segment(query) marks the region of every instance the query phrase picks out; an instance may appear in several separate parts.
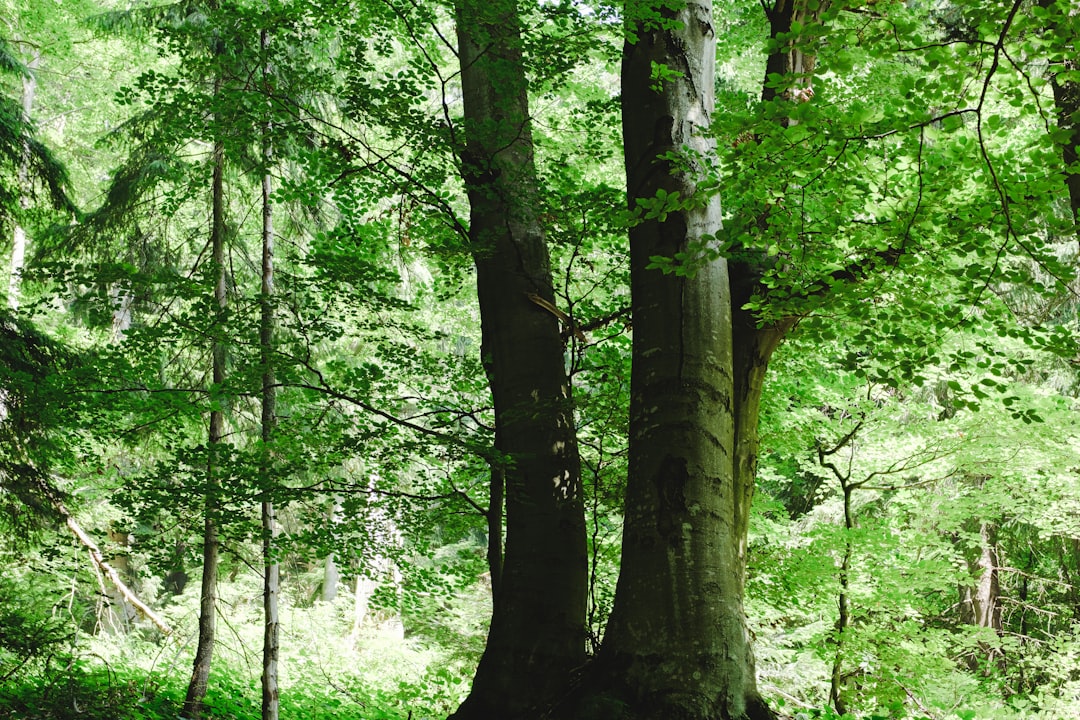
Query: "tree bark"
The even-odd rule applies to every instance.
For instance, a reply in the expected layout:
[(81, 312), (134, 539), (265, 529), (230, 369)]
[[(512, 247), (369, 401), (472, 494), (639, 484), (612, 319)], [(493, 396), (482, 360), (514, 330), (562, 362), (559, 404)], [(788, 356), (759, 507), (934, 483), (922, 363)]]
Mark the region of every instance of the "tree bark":
[[(20, 304), (21, 276), (24, 268), (27, 243), (26, 231), (22, 224), (23, 218), (19, 217), (15, 221), (13, 231), (13, 241), (8, 286), (8, 304), (11, 310), (18, 310)], [(21, 98), (22, 120), (26, 128), (24, 132), (29, 133), (29, 125), (37, 86), (34, 71), (38, 65), (40, 53), (35, 50), (27, 65), (28, 73), (23, 76)], [(25, 212), (30, 207), (31, 191), (29, 178), (30, 148), (25, 134), (22, 149), (22, 159), (18, 172), (18, 181), (20, 196), (20, 209)]]
[[(774, 0), (772, 7), (762, 4), (770, 25), (770, 38), (774, 45), (767, 60), (765, 80), (763, 84), (762, 101), (769, 102), (779, 97), (796, 102), (804, 101), (812, 96), (812, 75), (816, 66), (816, 56), (805, 52), (800, 45), (799, 38), (789, 36), (796, 23), (804, 27), (818, 19), (828, 4), (827, 0), (812, 2), (805, 0)], [(775, 83), (776, 78), (782, 78), (780, 88)], [(791, 121), (784, 120), (784, 125)]]
[[(274, 483), (270, 448), (276, 428), (276, 382), (273, 364), (275, 319), (273, 303), (274, 293), (274, 242), (271, 165), (273, 160), (270, 138), (271, 126), (269, 120), (263, 127), (262, 158), (264, 165), (261, 187), (262, 193), (262, 237), (260, 311), (260, 363), (262, 367), (261, 388), (261, 449), (259, 474), (262, 497), (261, 509), (264, 576), (263, 600), (264, 608), (263, 668), (261, 678), (262, 694), (261, 711), (263, 720), (277, 720), (279, 716), (279, 696), (278, 673), (280, 622), (278, 604), (280, 585), (280, 567), (275, 555), (274, 543), (277, 532), (274, 502), (271, 494)], [(270, 38), (266, 30), (260, 32), (260, 47), (266, 53)], [(264, 83), (269, 72), (263, 67)]]
[[(976, 525), (979, 538), (978, 547), (973, 550), (969, 548), (965, 553), (969, 571), (975, 582), (974, 586), (961, 585), (959, 611), (961, 622), (980, 628), (992, 629), (999, 637), (1003, 632), (998, 550), (996, 525), (983, 519), (968, 522), (968, 529), (974, 534)], [(964, 658), (966, 664), (973, 673), (980, 670), (988, 674), (995, 663), (1001, 665), (1005, 659), (1000, 647), (979, 641), (978, 651), (967, 654)], [(974, 478), (980, 488), (985, 478)]]
[[(106, 594), (102, 617), (98, 620), (101, 626), (118, 634), (127, 633), (139, 613), (129, 599), (130, 591), (126, 592), (114, 583)], [(110, 557), (109, 563), (119, 578), (127, 578), (129, 582), (132, 575), (128, 553), (130, 549), (129, 534), (111, 527), (108, 531), (108, 538), (119, 550)]]
[[(334, 552), (330, 552), (325, 559), (321, 598), (323, 602), (332, 603), (336, 600), (340, 578), (340, 573)], [(339, 501), (336, 497), (331, 500), (328, 515), (328, 523), (333, 534), (335, 526), (340, 522), (341, 505)]]
[(493, 602), (498, 593), (501, 580), (503, 560), (502, 542), (504, 490), (505, 486), (504, 469), (500, 466), (492, 465), (489, 489), (489, 506), (486, 514), (487, 530), (487, 557)]
[[(495, 445), (504, 466), (494, 472), (493, 483), (502, 473), (505, 491), (506, 538), (501, 573), (493, 574), (494, 602), (488, 641), (468, 697), (454, 718), (512, 718), (552, 698), (566, 682), (570, 670), (584, 663), (587, 559), (579, 461), (570, 387), (564, 364), (564, 349), (557, 317), (541, 305), (556, 306), (545, 233), (537, 213), (537, 186), (518, 11), (515, 0), (461, 0), (457, 5), (457, 31), (463, 93), (466, 147), (462, 155), (462, 171), (471, 207), (469, 236), (477, 273), (477, 288), (482, 324), (482, 356), (494, 400), (496, 430)], [(498, 498), (495, 492), (490, 517), (496, 517)]]
[[(204, 507), (203, 556), (198, 643), (191, 676), (182, 711), (187, 720), (200, 720), (208, 684), (216, 632), (216, 612), (219, 547), (217, 520), (221, 479), (219, 477), (224, 438), (224, 410), (217, 404), (210, 412), (206, 485)], [(212, 171), (211, 266), (215, 274), (214, 299), (217, 316), (213, 331), (212, 352), (212, 379), (214, 388), (221, 390), (225, 381), (224, 317), (227, 308), (226, 271), (224, 260), (224, 147), (222, 142), (215, 141), (211, 157)]]
[[(1059, 144), (1065, 166), (1065, 181), (1069, 196), (1072, 223), (1076, 234), (1080, 239), (1080, 83), (1073, 80), (1061, 78), (1063, 73), (1076, 71), (1080, 66), (1075, 56), (1066, 51), (1062, 60), (1051, 63), (1051, 81), (1057, 118), (1057, 126), (1063, 132)], [(1040, 5), (1053, 13), (1060, 14), (1061, 18), (1051, 15), (1051, 27), (1064, 26), (1071, 20), (1068, 13), (1075, 13), (1075, 6), (1061, 0), (1040, 0)]]
[[(629, 462), (621, 569), (612, 615), (589, 684), (607, 693), (580, 704), (578, 712), (621, 709), (624, 717), (665, 719), (766, 718), (772, 715), (757, 693), (752, 653), (742, 605), (747, 502), (753, 490), (738, 485), (749, 478), (736, 470), (736, 423), (752, 423), (756, 434), (756, 390), (736, 383), (732, 304), (727, 261), (707, 254), (722, 223), (719, 199), (699, 195), (696, 182), (715, 158), (715, 141), (707, 135), (712, 114), (715, 45), (711, 1), (673, 9), (629, 2), (626, 12), (634, 30), (624, 49), (622, 76), (623, 129), (629, 205), (632, 211), (640, 199), (657, 197), (659, 190), (687, 201), (663, 216), (643, 220), (630, 230), (633, 332)], [(649, 267), (654, 256), (673, 257), (678, 253), (703, 257), (690, 275), (666, 274)], [(660, 88), (655, 80), (658, 65), (668, 70)], [(643, 20), (659, 10), (660, 22)], [(743, 454), (742, 462), (752, 468), (752, 456)], [(752, 353), (739, 361), (747, 366)]]

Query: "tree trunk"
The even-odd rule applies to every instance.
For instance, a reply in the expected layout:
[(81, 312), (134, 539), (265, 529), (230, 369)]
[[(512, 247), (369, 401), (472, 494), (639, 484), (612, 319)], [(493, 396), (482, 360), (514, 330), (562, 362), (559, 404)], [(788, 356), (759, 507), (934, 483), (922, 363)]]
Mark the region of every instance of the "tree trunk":
[[(970, 574), (975, 580), (975, 586), (960, 586), (960, 621), (976, 627), (991, 629), (1000, 636), (1003, 632), (1000, 590), (999, 562), (997, 544), (997, 529), (995, 524), (982, 520), (972, 522), (978, 524), (979, 545), (975, 552), (966, 552)], [(972, 672), (981, 671), (988, 674), (993, 664), (1002, 664), (1005, 658), (1000, 647), (979, 641), (979, 653), (972, 653), (965, 656), (965, 663)]]
[[(1065, 178), (1069, 196), (1072, 222), (1076, 233), (1080, 239), (1080, 82), (1062, 78), (1062, 73), (1075, 72), (1080, 66), (1074, 54), (1065, 49), (1065, 56), (1059, 61), (1051, 62), (1052, 73), (1051, 78), (1058, 127), (1062, 132), (1059, 142), (1065, 167)], [(1071, 20), (1068, 15), (1075, 12), (1075, 5), (1061, 0), (1040, 0), (1040, 5), (1051, 11), (1050, 27), (1066, 27)]]
[(852, 534), (855, 524), (852, 508), (852, 497), (855, 487), (850, 484), (850, 470), (846, 477), (837, 472), (843, 495), (844, 517), (844, 550), (839, 574), (838, 613), (836, 628), (834, 655), (831, 673), (829, 699), (838, 714), (844, 715), (847, 710), (845, 701), (842, 696), (843, 674), (843, 664), (845, 653), (846, 634), (851, 623), (849, 597), (851, 565), (853, 550)]
[[(321, 591), (321, 601), (329, 603), (333, 603), (337, 597), (340, 580), (340, 573), (334, 552), (330, 552), (325, 559), (323, 581)], [(340, 521), (341, 505), (336, 497), (331, 500), (328, 516), (328, 522), (333, 534), (333, 529)]]
[[(584, 663), (587, 559), (579, 461), (570, 386), (564, 367), (564, 348), (557, 317), (543, 305), (556, 306), (544, 230), (537, 214), (537, 187), (518, 12), (515, 0), (461, 0), (456, 7), (467, 148), (462, 155), (462, 172), (471, 205), (470, 240), (477, 272), (477, 289), (482, 322), (482, 358), (487, 371), (495, 407), (496, 449), (502, 458), (505, 487), (506, 539), (502, 570), (494, 583), (493, 615), (487, 643), (469, 696), (453, 717), (465, 718), (511, 718), (551, 698), (564, 685), (570, 670)], [(498, 497), (493, 497), (491, 517), (495, 517)]]
[(489, 497), (489, 506), (486, 514), (487, 530), (487, 558), (489, 571), (491, 591), (493, 600), (498, 594), (501, 581), (503, 559), (502, 542), (504, 489), (505, 485), (504, 469), (500, 466), (492, 465), (491, 469)]
[[(704, 255), (722, 225), (719, 199), (700, 197), (695, 186), (715, 156), (715, 142), (706, 136), (712, 114), (715, 43), (710, 1), (673, 9), (628, 2), (627, 12), (634, 31), (624, 50), (622, 75), (624, 147), (630, 209), (661, 191), (694, 201), (632, 227), (630, 234), (633, 335), (629, 465), (621, 568), (612, 615), (590, 682), (594, 696), (580, 705), (578, 713), (623, 711), (625, 717), (683, 720), (772, 717), (756, 690), (754, 665), (742, 604), (747, 503), (753, 489), (738, 485), (753, 479), (737, 469), (736, 423), (752, 424), (755, 437), (758, 389), (735, 381), (732, 309), (727, 261)], [(703, 258), (690, 275), (665, 274), (648, 266), (654, 256), (674, 257), (678, 252)], [(741, 461), (751, 471), (757, 447), (744, 449)], [(658, 65), (668, 69), (659, 89), (654, 78)], [(658, 10), (662, 20), (648, 23), (643, 18)]]
[[(108, 588), (104, 610), (105, 617), (99, 618), (99, 624), (117, 634), (126, 634), (139, 614), (129, 599), (129, 594), (113, 583)], [(115, 570), (119, 577), (129, 582), (132, 575), (129, 558), (130, 546), (130, 534), (110, 527), (108, 534), (109, 541), (118, 549), (109, 559), (109, 563)]]
[[(26, 231), (22, 225), (23, 218), (19, 217), (15, 221), (13, 231), (13, 241), (8, 286), (8, 304), (11, 310), (18, 310), (20, 302), (21, 276), (24, 268), (27, 243)], [(38, 66), (40, 53), (35, 50), (27, 65), (29, 73), (22, 78), (21, 106), (22, 110), (22, 121), (25, 127), (24, 133), (29, 133), (29, 124), (36, 91), (36, 78), (33, 72)], [(30, 207), (31, 193), (29, 178), (30, 148), (24, 134), (22, 158), (18, 171), (18, 184), (20, 196), (20, 207), (24, 212)]]
[(130, 289), (125, 288), (119, 283), (112, 283), (108, 289), (110, 303), (113, 309), (112, 315), (111, 336), (114, 342), (122, 341), (132, 324), (132, 314), (134, 302), (134, 297)]
[(358, 637), (368, 617), (369, 603), (371, 597), (378, 588), (378, 582), (372, 578), (366, 577), (362, 568), (354, 583), (354, 602), (352, 634), (354, 638)]
[[(803, 27), (817, 21), (828, 4), (827, 0), (774, 0), (771, 8), (762, 2), (770, 27), (770, 38), (775, 44), (767, 60), (765, 80), (763, 84), (762, 101), (768, 102), (781, 97), (787, 100), (799, 102), (812, 98), (812, 75), (816, 66), (816, 56), (805, 52), (800, 45), (798, 37), (791, 36), (792, 28), (797, 24)], [(771, 78), (783, 78), (781, 87), (776, 86)], [(787, 125), (791, 121), (784, 119), (783, 123)]]
[[(198, 642), (192, 673), (182, 711), (187, 720), (198, 720), (202, 717), (203, 701), (206, 695), (216, 633), (216, 612), (219, 547), (217, 520), (221, 482), (220, 471), (224, 434), (224, 411), (218, 404), (210, 413), (208, 441), (208, 457), (204, 511), (203, 558)], [(224, 261), (224, 143), (216, 141), (212, 153), (213, 174), (212, 179), (211, 265), (215, 273), (214, 299), (217, 316), (213, 329), (212, 354), (212, 373), (213, 387), (220, 390), (225, 383), (225, 353), (223, 324), (227, 305), (226, 282), (226, 267)]]
[[(270, 447), (276, 427), (276, 382), (273, 364), (275, 317), (273, 304), (274, 290), (274, 250), (271, 164), (273, 160), (269, 137), (271, 128), (268, 121), (263, 129), (262, 154), (265, 166), (262, 179), (262, 246), (260, 302), (260, 362), (262, 367), (261, 408), (261, 450), (259, 474), (263, 498), (261, 510), (264, 575), (263, 601), (264, 607), (263, 669), (261, 678), (262, 692), (261, 712), (263, 720), (278, 720), (279, 714), (278, 662), (279, 656), (279, 617), (278, 602), (280, 586), (280, 567), (275, 555), (274, 542), (277, 531), (274, 504), (271, 494), (274, 484)], [(268, 34), (264, 29), (260, 34), (260, 47), (265, 53), (269, 40)], [(264, 67), (264, 83), (267, 73)]]

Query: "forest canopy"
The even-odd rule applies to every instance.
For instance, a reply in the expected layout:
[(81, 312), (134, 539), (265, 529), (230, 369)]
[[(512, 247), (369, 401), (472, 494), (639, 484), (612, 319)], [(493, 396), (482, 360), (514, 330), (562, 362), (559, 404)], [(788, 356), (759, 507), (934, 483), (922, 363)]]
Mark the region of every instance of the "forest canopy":
[(0, 252), (5, 256), (0, 354), (0, 718), (230, 719), (679, 720), (1068, 718), (1080, 707), (1080, 234), (1080, 13), (1072, 0), (627, 0), (613, 5), (589, 0), (137, 0), (0, 0)]

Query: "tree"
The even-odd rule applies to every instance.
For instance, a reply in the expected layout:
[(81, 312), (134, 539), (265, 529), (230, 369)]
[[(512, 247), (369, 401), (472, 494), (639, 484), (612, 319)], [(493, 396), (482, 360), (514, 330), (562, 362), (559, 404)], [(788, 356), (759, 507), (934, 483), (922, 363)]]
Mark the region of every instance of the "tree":
[(1043, 27), (1036, 27), (1044, 36), (1044, 43), (1048, 51), (1050, 66), (1050, 79), (1056, 115), (1057, 127), (1054, 139), (1061, 152), (1070, 204), (1073, 225), (1080, 225), (1080, 173), (1078, 149), (1080, 145), (1080, 81), (1077, 77), (1078, 69), (1076, 59), (1066, 48), (1070, 40), (1075, 39), (1078, 19), (1075, 11), (1067, 2), (1051, 0), (1040, 0), (1038, 6), (1041, 13), (1036, 21)]
[(463, 91), (465, 148), (461, 155), (461, 170), (470, 202), (469, 242), (476, 269), (482, 332), (482, 356), (495, 407), (495, 452), (488, 516), (491, 541), (501, 532), (501, 502), (506, 501), (505, 557), (499, 558), (496, 544), (491, 552), (493, 612), (488, 641), (470, 693), (454, 718), (512, 717), (553, 697), (585, 658), (586, 556), (581, 476), (570, 384), (564, 368), (564, 343), (555, 306), (551, 267), (543, 225), (537, 213), (538, 192), (518, 6), (515, 0), (461, 1), (456, 6), (458, 46)]
[[(276, 425), (276, 379), (273, 365), (275, 320), (273, 300), (274, 292), (274, 238), (272, 192), (273, 182), (270, 170), (273, 160), (270, 136), (272, 125), (268, 120), (263, 130), (262, 159), (265, 165), (261, 185), (262, 199), (262, 229), (259, 342), (262, 371), (261, 383), (260, 432), (261, 440), (259, 478), (262, 492), (268, 495), (272, 487), (272, 460), (269, 449)], [(276, 720), (279, 716), (278, 667), (280, 621), (278, 607), (278, 597), (280, 590), (280, 567), (273, 544), (277, 529), (274, 503), (267, 495), (261, 504), (264, 586), (264, 624), (262, 694), (262, 720)], [(260, 34), (260, 48), (265, 54), (269, 45), (269, 33), (264, 29)], [(267, 92), (269, 70), (264, 64), (262, 81)]]
[(27, 63), (22, 63), (5, 37), (0, 36), (0, 74), (14, 74), (20, 79), (19, 100), (14, 100), (5, 94), (0, 95), (0, 197), (0, 227), (10, 224), (12, 233), (12, 249), (7, 291), (8, 306), (14, 310), (19, 307), (20, 278), (24, 269), (27, 246), (26, 224), (28, 212), (35, 202), (34, 187), (37, 183), (45, 188), (50, 206), (69, 214), (76, 210), (67, 194), (69, 182), (67, 171), (47, 147), (36, 138), (32, 114), (37, 85), (36, 74), (40, 58), (40, 49), (30, 44), (31, 57)]
[[(205, 501), (204, 512), (201, 594), (199, 621), (199, 634), (192, 674), (183, 708), (185, 716), (197, 720), (202, 716), (202, 701), (206, 694), (214, 647), (216, 628), (220, 498), (225, 452), (225, 420), (224, 399), (220, 399), (210, 412), (207, 452), (207, 463), (204, 494)], [(225, 261), (225, 206), (224, 183), (225, 154), (224, 141), (215, 138), (210, 160), (212, 169), (210, 239), (214, 305), (213, 310), (216, 314), (215, 333), (211, 349), (213, 390), (220, 393), (226, 381), (226, 353), (223, 324), (228, 307), (227, 268)], [(220, 82), (215, 82), (215, 91), (220, 90)]]
[(753, 477), (736, 473), (739, 424), (757, 419), (743, 410), (737, 373), (753, 372), (744, 359), (737, 369), (728, 260), (713, 256), (699, 261), (692, 272), (664, 274), (653, 259), (708, 253), (722, 224), (720, 205), (715, 193), (703, 196), (700, 186), (715, 168), (715, 140), (709, 135), (714, 107), (715, 34), (711, 2), (670, 8), (636, 1), (627, 5), (629, 27), (622, 67), (624, 149), (629, 209), (640, 217), (630, 230), (630, 252), (633, 337), (629, 474), (627, 482), (621, 570), (608, 628), (585, 692), (623, 709), (621, 717), (662, 718), (763, 718), (772, 716), (756, 690), (753, 659), (742, 606), (746, 520)]
[[(117, 178), (151, 190), (129, 194), (143, 219), (159, 209), (169, 224), (101, 231), (125, 243), (161, 231), (170, 265), (110, 262), (99, 275), (56, 274), (81, 300), (131, 297), (132, 331), (96, 357), (95, 417), (109, 417), (108, 398), (127, 397), (125, 424), (104, 423), (94, 432), (153, 440), (159, 454), (136, 450), (143, 471), (115, 472), (88, 442), (83, 463), (104, 468), (153, 516), (176, 519), (186, 542), (200, 535), (183, 518), (213, 519), (225, 569), (234, 557), (264, 569), (264, 716), (274, 716), (274, 561), (280, 556), (306, 575), (331, 546), (346, 569), (352, 552), (386, 556), (376, 524), (396, 524), (415, 545), (409, 585), (422, 590), (428, 619), (461, 600), (446, 595), (480, 575), (486, 538), (494, 609), (488, 645), (460, 717), (770, 718), (764, 701), (777, 667), (768, 652), (755, 662), (743, 609), (747, 571), (749, 527), (764, 386), (774, 349), (794, 335), (799, 373), (770, 399), (773, 410), (800, 406), (841, 437), (853, 422), (840, 396), (924, 412), (910, 397), (942, 389), (933, 413), (951, 437), (968, 427), (943, 423), (1026, 371), (1019, 351), (986, 334), (1018, 332), (1009, 285), (1074, 279), (1045, 261), (1051, 203), (1030, 199), (1059, 184), (1060, 150), (1028, 107), (1010, 111), (1017, 93), (1043, 87), (1019, 44), (1039, 35), (1036, 7), (1012, 1), (959, 9), (960, 27), (937, 27), (923, 4), (776, 2), (765, 8), (636, 1), (627, 7), (621, 94), (607, 77), (570, 89), (546, 69), (577, 61), (550, 48), (583, 27), (617, 28), (603, 7), (466, 3), (457, 4), (458, 43), (447, 42), (448, 8), (430, 3), (308, 3), (287, 29), (243, 2), (181, 3), (160, 36), (169, 56), (122, 97), (154, 106), (128, 123), (138, 148)], [(787, 559), (804, 551), (815, 569), (790, 582), (776, 563), (767, 620), (788, 628), (798, 598), (819, 623), (801, 644), (819, 678), (799, 678), (808, 702), (824, 703), (831, 665), (833, 703), (859, 712), (873, 702), (920, 703), (900, 682), (913, 653), (891, 639), (932, 637), (940, 671), (977, 637), (957, 619), (956, 586), (981, 571), (1003, 604), (1002, 633), (1031, 630), (1012, 610), (1015, 563), (1029, 575), (1075, 572), (1068, 545), (1029, 541), (998, 511), (948, 515), (994, 552), (965, 559), (940, 528), (905, 537), (920, 513), (888, 499), (933, 506), (918, 484), (866, 485), (891, 459), (836, 474), (839, 490), (817, 481), (790, 510), (824, 532), (808, 539), (759, 508), (756, 539)], [(627, 438), (630, 448), (623, 523), (613, 488), (593, 505), (595, 525), (626, 534), (609, 631), (591, 662), (585, 654), (581, 457), (615, 486)], [(612, 194), (592, 182), (607, 166), (564, 169), (563, 148), (575, 144), (601, 155), (609, 138), (549, 117), (607, 113), (622, 104), (629, 248), (613, 243)], [(274, 267), (271, 223), (288, 226), (288, 212), (271, 211), (270, 168), (280, 180), (273, 202), (333, 206), (334, 230), (281, 235), (280, 249), (314, 253), (306, 269)], [(317, 120), (286, 77), (287, 56), (341, 71), (342, 105)], [(774, 428), (767, 489), (806, 471), (816, 432)], [(629, 270), (634, 349), (583, 334), (582, 314), (618, 318), (626, 266)], [(736, 27), (752, 73), (716, 73), (713, 44)], [(458, 286), (469, 261), (475, 267), (490, 409), (469, 326), (477, 310)], [(894, 586), (919, 596), (885, 611), (862, 602), (885, 564)], [(910, 546), (928, 537), (936, 581), (905, 575)], [(423, 262), (446, 275), (399, 289), (398, 268)], [(823, 400), (804, 390), (825, 363), (844, 378)], [(341, 32), (340, 55), (290, 42)], [(989, 679), (952, 667), (938, 675), (988, 683), (1012, 670), (987, 667)], [(422, 317), (379, 295), (389, 285), (398, 300), (421, 298), (430, 314)], [(432, 549), (452, 536), (470, 559), (460, 565)], [(460, 675), (443, 665), (439, 697), (453, 703)], [(616, 388), (630, 374), (631, 395), (572, 402)], [(254, 38), (263, 27), (275, 32), (274, 53), (263, 44), (255, 62)], [(992, 479), (953, 493), (984, 496), (1004, 485)], [(853, 654), (882, 660), (873, 674), (857, 674)], [(262, 178), (262, 232), (256, 230), (259, 200), (245, 175)], [(230, 439), (205, 431), (230, 410)], [(984, 361), (990, 369), (969, 381), (953, 375)], [(454, 115), (458, 78), (464, 94), (464, 122)], [(1060, 297), (1047, 317), (1073, 319)], [(296, 552), (310, 537), (320, 544), (309, 557)], [(757, 688), (755, 663), (774, 674)], [(325, 532), (325, 505), (341, 498)], [(603, 240), (589, 219), (606, 215)], [(228, 266), (227, 309), (218, 291)], [(306, 487), (286, 487), (298, 467)], [(890, 444), (883, 431), (859, 443)], [(1066, 607), (1074, 589), (1052, 593)], [(78, 328), (96, 344), (93, 322)], [(277, 513), (289, 530), (275, 538)], [(272, 2), (269, 15), (296, 8)], [(314, 131), (291, 135), (290, 121)], [(757, 621), (758, 638), (776, 629)]]

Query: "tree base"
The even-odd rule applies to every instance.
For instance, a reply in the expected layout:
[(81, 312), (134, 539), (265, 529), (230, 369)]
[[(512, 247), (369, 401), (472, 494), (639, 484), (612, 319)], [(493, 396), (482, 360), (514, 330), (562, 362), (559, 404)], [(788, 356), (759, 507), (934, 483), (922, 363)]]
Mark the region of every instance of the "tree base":
[(778, 720), (778, 717), (756, 691), (746, 692), (739, 702), (726, 702), (721, 698), (686, 692), (651, 692), (646, 688), (632, 686), (626, 680), (626, 675), (611, 664), (601, 664), (594, 660), (578, 677), (572, 690), (556, 705), (546, 712), (521, 720)]

